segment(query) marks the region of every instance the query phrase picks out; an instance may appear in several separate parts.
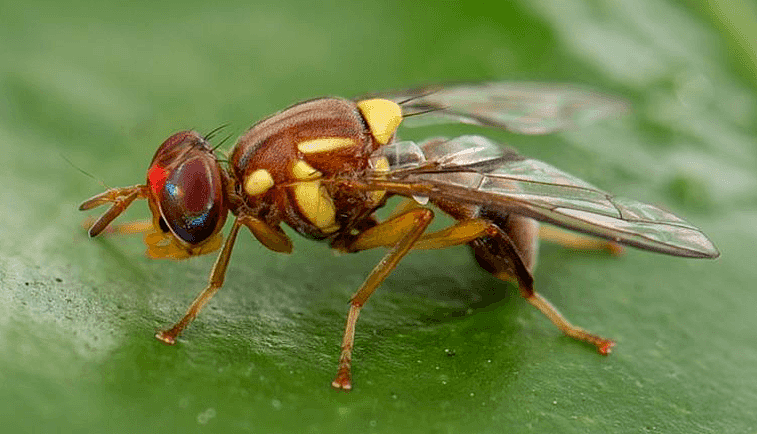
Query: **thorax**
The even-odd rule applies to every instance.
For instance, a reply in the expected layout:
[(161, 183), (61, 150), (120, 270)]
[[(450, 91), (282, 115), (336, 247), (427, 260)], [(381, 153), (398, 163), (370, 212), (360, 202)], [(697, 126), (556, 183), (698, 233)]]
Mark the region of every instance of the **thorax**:
[(337, 177), (347, 177), (364, 172), (368, 167), (368, 158), (380, 145), (372, 135), (369, 127), (355, 102), (334, 98), (322, 98), (295, 105), (256, 124), (240, 138), (231, 155), (231, 174), (248, 211), (272, 225), (284, 222), (301, 234), (314, 239), (331, 238), (349, 229), (371, 213), (378, 204), (375, 195), (368, 192), (346, 190), (332, 182)]

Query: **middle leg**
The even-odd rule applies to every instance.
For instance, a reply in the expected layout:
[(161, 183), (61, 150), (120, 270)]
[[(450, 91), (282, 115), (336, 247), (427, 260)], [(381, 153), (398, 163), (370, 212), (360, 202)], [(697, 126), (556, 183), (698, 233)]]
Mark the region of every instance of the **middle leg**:
[[(431, 222), (433, 218), (433, 211), (426, 209), (415, 209), (374, 227), (359, 235), (356, 244), (361, 240), (379, 238), (386, 232), (400, 234), (399, 239), (390, 250), (371, 272), (364, 282), (351, 299), (340, 355), (337, 375), (331, 384), (334, 388), (348, 391), (352, 389), (351, 376), (352, 351), (354, 347), (355, 326), (361, 310), (363, 306), (377, 288), (393, 270), (399, 262), (412, 248)], [(354, 252), (358, 249), (349, 249)]]

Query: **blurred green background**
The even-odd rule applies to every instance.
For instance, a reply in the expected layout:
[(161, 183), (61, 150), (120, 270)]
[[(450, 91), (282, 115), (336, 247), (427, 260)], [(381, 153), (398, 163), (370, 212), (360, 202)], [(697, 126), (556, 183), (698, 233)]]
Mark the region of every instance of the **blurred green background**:
[[(389, 432), (469, 433), (474, 432), (757, 432), (757, 298), (754, 247), (757, 243), (757, 152), (755, 144), (755, 52), (757, 9), (751, 2), (677, 2), (670, 0), (528, 0), (509, 2), (258, 2), (57, 2), (4, 0), (0, 6), (0, 222), (0, 417), (3, 432), (252, 432), (256, 433)], [(240, 236), (224, 288), (173, 348), (152, 339), (154, 331), (176, 321), (206, 281), (214, 255), (177, 263), (145, 259), (140, 237), (86, 238), (76, 206), (103, 187), (67, 163), (65, 158), (113, 187), (141, 183), (155, 148), (173, 132), (191, 127), (204, 132), (227, 122), (234, 138), (258, 119), (302, 99), (325, 95), (350, 96), (432, 82), (503, 79), (578, 83), (623, 96), (634, 105), (629, 116), (546, 137), (521, 137), (497, 131), (484, 132), (612, 192), (666, 206), (704, 229), (723, 252), (717, 261), (688, 260), (632, 250), (620, 258), (543, 246), (535, 285), (575, 323), (619, 341), (614, 355), (606, 358), (563, 336), (509, 287), (479, 270), (465, 248), (411, 254), (372, 298), (358, 324), (354, 391), (347, 394), (330, 390), (349, 298), (383, 252), (334, 257), (325, 246), (295, 237), (296, 252), (288, 257), (266, 251), (246, 233)], [(479, 128), (425, 128), (402, 131), (405, 137), (481, 132)], [(147, 217), (145, 203), (138, 203), (125, 219)]]

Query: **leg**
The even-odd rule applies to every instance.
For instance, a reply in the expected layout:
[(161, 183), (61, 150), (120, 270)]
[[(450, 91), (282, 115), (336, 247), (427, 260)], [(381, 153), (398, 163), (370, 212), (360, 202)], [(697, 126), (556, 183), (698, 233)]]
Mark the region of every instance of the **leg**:
[(544, 298), (534, 291), (531, 267), (526, 264), (518, 248), (509, 235), (496, 225), (497, 236), (477, 240), (471, 244), (479, 264), (500, 279), (507, 281), (516, 281), (519, 287), (522, 296), (532, 305), (538, 309), (545, 315), (566, 335), (577, 340), (589, 343), (595, 346), (600, 354), (607, 355), (615, 344), (614, 341), (598, 336), (572, 324), (560, 314), (558, 310)]
[(93, 223), (89, 230), (89, 235), (92, 237), (96, 236), (104, 230), (111, 222), (128, 208), (135, 199), (146, 197), (146, 185), (138, 185), (136, 186), (112, 189), (106, 191), (87, 200), (80, 205), (79, 210), (87, 210), (109, 203), (113, 203), (113, 205)]
[(387, 219), (388, 220), (405, 213), (413, 209), (419, 208), (422, 206), (415, 200), (411, 198), (407, 197), (403, 197), (397, 205), (390, 213)]
[[(491, 235), (491, 223), (481, 219), (472, 219), (460, 221), (445, 229), (428, 234), (423, 234), (412, 247), (413, 250), (441, 249), (470, 242), (487, 234)], [(413, 207), (408, 211), (389, 219), (384, 222), (361, 233), (355, 241), (347, 247), (347, 251), (354, 252), (380, 247), (390, 247), (397, 244), (405, 234), (396, 228), (407, 226), (413, 215), (410, 211), (424, 209), (419, 207)]]
[(608, 355), (616, 343), (612, 340), (593, 334), (583, 329), (572, 324), (564, 317), (560, 313), (550, 302), (532, 290), (530, 295), (524, 295), (527, 301), (538, 309), (552, 321), (563, 333), (572, 338), (581, 341), (589, 343), (595, 346), (600, 354), (604, 355)]
[(619, 255), (623, 253), (623, 247), (619, 244), (606, 240), (561, 229), (553, 226), (545, 225), (541, 225), (539, 229), (539, 239), (555, 243), (567, 248), (577, 250), (603, 250), (608, 252), (613, 255)]
[(208, 285), (192, 303), (182, 319), (174, 325), (171, 329), (158, 332), (155, 337), (167, 344), (174, 344), (177, 337), (190, 322), (196, 317), (199, 312), (221, 287), (224, 281), (226, 271), (237, 235), (241, 226), (239, 219), (235, 219), (230, 233), (214, 265), (210, 276)]
[(413, 245), (423, 233), (433, 218), (433, 212), (427, 209), (412, 210), (401, 216), (399, 221), (394, 219), (374, 227), (378, 228), (390, 224), (392, 232), (402, 232), (402, 237), (371, 272), (365, 281), (351, 299), (349, 312), (342, 344), (338, 372), (331, 385), (336, 389), (351, 390), (351, 366), (352, 352), (354, 345), (355, 325), (362, 307), (377, 288), (411, 249)]
[(293, 249), (292, 243), (289, 238), (279, 226), (270, 226), (261, 220), (247, 215), (240, 215), (239, 219), (241, 223), (248, 227), (248, 228), (256, 239), (267, 248), (273, 251), (283, 253), (291, 253)]
[[(443, 248), (465, 243), (472, 243), (480, 265), (500, 279), (517, 283), (524, 298), (543, 313), (565, 334), (575, 339), (593, 344), (601, 354), (608, 354), (615, 343), (610, 340), (590, 333), (572, 324), (547, 300), (534, 291), (532, 271), (536, 264), (536, 259), (538, 238), (542, 233), (540, 226), (533, 220), (518, 216), (512, 215), (494, 222), (479, 218), (463, 220), (448, 228), (429, 234), (422, 235), (412, 247), (413, 250)], [(402, 234), (395, 229), (395, 225), (402, 225), (402, 220), (409, 218), (405, 215), (400, 215), (362, 233), (351, 247), (354, 251), (396, 244)], [(567, 233), (578, 239), (607, 245), (614, 244)]]
[[(121, 224), (111, 224), (101, 231), (101, 234), (112, 235), (112, 234), (125, 235), (130, 235), (149, 232), (149, 231), (153, 230), (153, 224), (151, 220), (139, 220)], [(88, 229), (89, 227), (93, 226), (96, 220), (91, 217), (86, 217), (82, 223), (83, 227)]]

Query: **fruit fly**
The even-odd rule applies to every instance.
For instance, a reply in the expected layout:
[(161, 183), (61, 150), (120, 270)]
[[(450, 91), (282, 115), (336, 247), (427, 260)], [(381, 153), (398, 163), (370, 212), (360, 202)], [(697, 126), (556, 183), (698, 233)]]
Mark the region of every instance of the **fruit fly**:
[[(400, 122), (420, 119), (498, 127), (521, 134), (544, 134), (576, 126), (584, 120), (603, 117), (623, 111), (625, 104), (614, 98), (568, 86), (515, 83), (486, 83), (424, 88), (376, 95), (356, 101), (338, 98), (320, 98), (296, 104), (255, 124), (237, 140), (227, 165), (219, 162), (206, 138), (194, 131), (181, 131), (168, 138), (157, 150), (149, 166), (145, 184), (108, 190), (82, 203), (81, 211), (111, 203), (110, 208), (90, 226), (89, 236), (97, 236), (136, 199), (147, 199), (153, 221), (127, 228), (143, 232), (149, 257), (181, 259), (220, 250), (207, 285), (176, 324), (155, 336), (170, 345), (222, 286), (238, 232), (245, 226), (263, 246), (276, 252), (291, 253), (293, 244), (281, 227), (283, 223), (307, 238), (328, 242), (332, 248), (349, 253), (385, 246), (389, 250), (351, 298), (334, 387), (350, 391), (355, 328), (362, 306), (408, 252), (420, 249), (438, 249), (468, 243), (479, 265), (499, 279), (516, 283), (522, 296), (551, 320), (566, 336), (595, 345), (601, 354), (608, 354), (615, 343), (572, 324), (533, 288), (533, 274), (539, 237), (555, 233), (539, 229), (542, 222), (605, 239), (601, 242), (566, 231), (558, 240), (575, 248), (626, 245), (669, 255), (697, 258), (716, 258), (720, 253), (700, 230), (663, 209), (609, 194), (546, 163), (525, 157), (483, 136), (471, 135), (451, 139), (433, 138), (420, 143), (395, 139)], [(408, 198), (385, 220), (380, 222), (374, 213), (394, 194)], [(455, 223), (440, 231), (425, 232), (438, 210), (452, 217)], [(234, 219), (225, 242), (221, 232), (230, 211)]]

